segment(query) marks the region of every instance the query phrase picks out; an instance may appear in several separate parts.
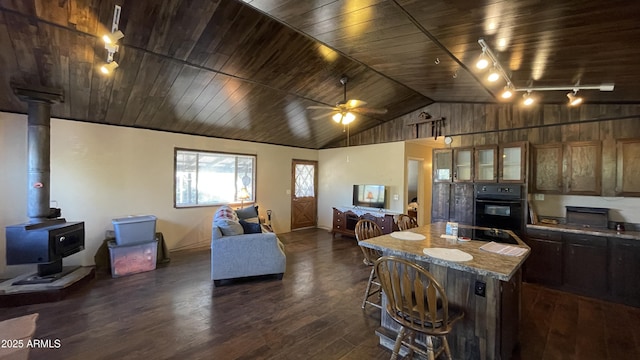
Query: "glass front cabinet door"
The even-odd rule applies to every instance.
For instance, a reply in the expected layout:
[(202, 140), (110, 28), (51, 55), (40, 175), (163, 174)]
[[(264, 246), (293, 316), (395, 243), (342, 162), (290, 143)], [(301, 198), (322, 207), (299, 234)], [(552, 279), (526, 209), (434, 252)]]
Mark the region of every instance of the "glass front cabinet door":
[(453, 153), (452, 149), (435, 149), (433, 153), (433, 180), (436, 182), (448, 182), (452, 181), (453, 157), (452, 155)]
[(473, 148), (456, 148), (453, 153), (454, 159), (454, 163), (453, 182), (471, 182), (473, 179)]
[(498, 165), (497, 156), (498, 151), (496, 145), (486, 145), (482, 146), (476, 146), (474, 150), (475, 164), (475, 182), (497, 182), (497, 166)]
[(506, 182), (523, 183), (525, 179), (526, 160), (526, 143), (516, 143), (514, 144), (506, 144), (499, 147), (500, 152), (499, 181), (502, 182)]

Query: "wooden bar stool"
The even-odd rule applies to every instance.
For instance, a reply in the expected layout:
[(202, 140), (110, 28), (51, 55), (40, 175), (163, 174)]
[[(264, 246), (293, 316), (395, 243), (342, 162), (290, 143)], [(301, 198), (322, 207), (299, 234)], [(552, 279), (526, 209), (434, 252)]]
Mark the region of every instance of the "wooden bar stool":
[[(380, 299), (380, 295), (381, 289), (380, 284), (377, 280), (373, 266), (375, 262), (382, 254), (380, 251), (366, 247), (360, 246), (364, 256), (363, 262), (367, 265), (372, 267), (361, 308), (364, 310), (367, 304), (371, 305), (381, 310)], [(365, 219), (361, 219), (356, 223), (355, 230), (356, 238), (359, 241), (382, 235), (382, 230), (378, 224), (373, 221)], [(369, 298), (375, 295), (378, 297), (377, 301), (370, 301)]]
[(410, 216), (405, 214), (399, 214), (398, 217), (397, 222), (399, 230), (403, 231), (409, 229), (418, 227), (418, 224), (416, 218)]
[[(423, 267), (402, 258), (391, 256), (383, 256), (376, 261), (374, 268), (382, 288), (387, 298), (386, 310), (390, 317), (401, 326), (397, 336), (391, 358), (397, 360), (402, 344), (409, 349), (409, 355), (412, 359), (414, 351), (432, 360), (444, 353), (447, 359), (451, 360), (452, 358), (446, 336), (452, 329), (453, 324), (464, 317), (464, 312), (449, 305), (445, 291), (432, 275)], [(419, 333), (427, 335), (424, 346), (416, 342), (416, 336)], [(434, 349), (433, 338), (440, 338), (440, 346)]]

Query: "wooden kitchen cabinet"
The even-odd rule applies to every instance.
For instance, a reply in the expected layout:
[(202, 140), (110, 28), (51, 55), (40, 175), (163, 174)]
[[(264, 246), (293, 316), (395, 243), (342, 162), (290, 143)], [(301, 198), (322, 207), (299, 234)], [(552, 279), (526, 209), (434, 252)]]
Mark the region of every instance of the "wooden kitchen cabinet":
[(571, 291), (587, 295), (602, 297), (606, 295), (608, 286), (607, 275), (608, 264), (607, 247), (607, 238), (605, 237), (577, 234), (563, 234), (562, 237), (565, 244), (565, 250), (563, 276), (564, 286)]
[(562, 193), (562, 174), (563, 152), (563, 143), (554, 143), (556, 144), (533, 145), (532, 150), (532, 189), (534, 193)]
[(568, 194), (583, 195), (601, 195), (602, 163), (602, 145), (600, 141), (586, 141), (584, 142), (572, 142), (566, 143), (565, 153), (566, 167), (566, 171), (564, 179), (564, 193)]
[(633, 306), (640, 307), (640, 241), (623, 239), (609, 238), (610, 258), (610, 292), (613, 297), (626, 304)]
[(526, 242), (531, 249), (529, 257), (524, 264), (525, 278), (527, 282), (532, 282), (550, 286), (561, 286), (563, 283), (563, 244), (560, 232), (531, 229), (527, 229)]
[(454, 163), (453, 168), (453, 182), (472, 182), (473, 180), (474, 167), (473, 166), (473, 148), (455, 148), (453, 154)]
[(602, 145), (600, 141), (585, 141), (538, 145), (532, 145), (532, 172), (531, 188), (533, 193), (558, 193), (580, 195), (601, 195), (602, 163)]
[(474, 149), (474, 180), (477, 182), (497, 182), (498, 152), (497, 145), (485, 145), (483, 146), (476, 146)]
[(460, 183), (458, 184), (453, 184), (452, 197), (450, 201), (450, 208), (449, 212), (450, 216), (450, 220), (462, 224), (469, 225), (473, 225), (474, 219), (474, 188), (473, 184), (464, 184)]
[(616, 148), (616, 187), (615, 189), (616, 195), (623, 196), (640, 196), (640, 139), (625, 139), (623, 140), (618, 140)]
[(525, 141), (520, 143), (499, 145), (499, 182), (508, 183), (524, 183), (526, 174), (526, 145)]
[(453, 149), (434, 149), (433, 154), (433, 182), (451, 182), (453, 173)]
[(474, 217), (474, 213), (473, 194), (474, 188), (472, 183), (434, 183), (432, 191), (432, 207), (431, 222), (452, 221), (468, 225), (473, 225)]
[(450, 217), (449, 208), (450, 210), (451, 188), (451, 183), (434, 183), (432, 187), (432, 207), (431, 222), (449, 221)]

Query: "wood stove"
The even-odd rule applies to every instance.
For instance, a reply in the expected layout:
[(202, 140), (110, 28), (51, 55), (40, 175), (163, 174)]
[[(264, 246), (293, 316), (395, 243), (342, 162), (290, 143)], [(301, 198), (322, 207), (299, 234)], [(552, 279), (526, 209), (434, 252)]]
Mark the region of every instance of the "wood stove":
[(38, 87), (14, 87), (14, 92), (22, 100), (28, 102), (28, 198), (27, 211), (30, 219), (28, 223), (6, 226), (6, 255), (7, 265), (38, 264), (38, 274), (21, 282), (27, 284), (52, 282), (76, 269), (72, 267), (64, 271), (61, 259), (84, 249), (85, 241), (84, 222), (67, 222), (61, 215), (60, 209), (50, 207), (50, 104), (63, 101), (63, 95), (61, 90)]

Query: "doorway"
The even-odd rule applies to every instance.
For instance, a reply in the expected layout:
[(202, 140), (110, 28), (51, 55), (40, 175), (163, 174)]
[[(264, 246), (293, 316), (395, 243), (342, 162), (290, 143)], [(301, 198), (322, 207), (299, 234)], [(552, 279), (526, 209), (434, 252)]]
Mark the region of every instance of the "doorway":
[(317, 161), (303, 160), (294, 160), (292, 162), (292, 179), (293, 189), (291, 193), (291, 230), (316, 227), (317, 223)]
[(406, 213), (415, 217), (419, 225), (423, 225), (424, 213), (424, 208), (422, 205), (424, 201), (423, 159), (408, 159), (407, 164), (407, 184)]

